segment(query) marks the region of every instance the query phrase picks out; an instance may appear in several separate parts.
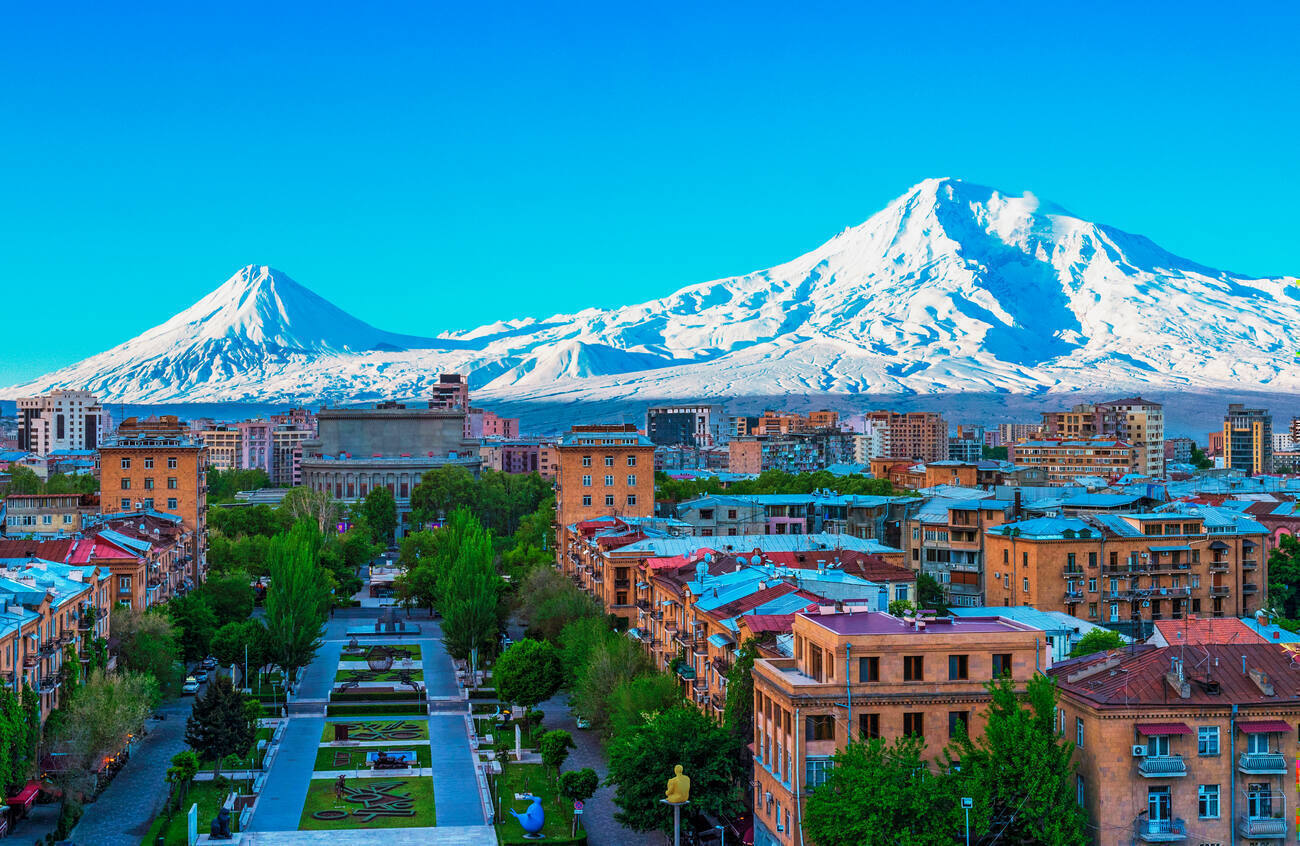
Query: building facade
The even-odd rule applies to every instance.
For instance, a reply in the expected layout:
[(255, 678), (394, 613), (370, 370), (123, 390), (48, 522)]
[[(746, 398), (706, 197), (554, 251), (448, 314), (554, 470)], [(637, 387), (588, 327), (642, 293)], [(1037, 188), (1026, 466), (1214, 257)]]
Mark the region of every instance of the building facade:
[(1096, 438), (1075, 440), (1043, 440), (1029, 441), (1008, 445), (1008, 460), (1014, 464), (1043, 470), (1047, 485), (1071, 485), (1078, 477), (1096, 477), (1114, 479), (1132, 473), (1140, 472), (1140, 455), (1138, 449), (1124, 441)]
[(106, 431), (107, 418), (98, 398), (88, 391), (54, 390), (43, 396), (18, 398), (16, 402), (18, 419), (17, 449), (45, 456), (56, 450), (93, 450), (98, 447)]
[(1241, 404), (1232, 403), (1225, 416), (1223, 432), (1225, 467), (1253, 476), (1272, 473), (1272, 417), (1266, 409), (1247, 409)]
[(681, 446), (707, 448), (714, 446), (718, 440), (715, 428), (720, 417), (720, 410), (708, 405), (689, 406), (665, 406), (648, 408), (646, 414), (646, 435), (656, 446)]
[(944, 418), (935, 412), (917, 412), (901, 413), (889, 411), (872, 411), (865, 415), (866, 421), (880, 427), (883, 432), (883, 456), (928, 461), (946, 460), (948, 456), (948, 427)]
[(1043, 439), (1081, 440), (1108, 439), (1123, 441), (1135, 448), (1135, 472), (1160, 477), (1164, 472), (1164, 418), (1162, 405), (1138, 397), (1075, 405), (1068, 411), (1043, 413)]

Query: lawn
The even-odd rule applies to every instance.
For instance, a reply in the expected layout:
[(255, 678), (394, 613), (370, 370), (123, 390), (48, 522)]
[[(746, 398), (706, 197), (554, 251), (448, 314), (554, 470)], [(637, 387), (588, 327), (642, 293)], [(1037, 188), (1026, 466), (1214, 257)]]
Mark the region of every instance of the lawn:
[[(269, 743), (274, 731), (269, 727), (260, 727), (256, 732), (253, 743), (245, 753), (236, 757), (227, 756), (227, 762), (223, 763), (222, 770), (227, 771), (247, 768), (249, 759), (253, 757), (257, 747), (257, 740), (265, 740)], [(209, 760), (200, 760), (200, 770), (209, 771), (214, 770), (213, 762)], [(256, 766), (261, 767), (265, 752), (257, 756)]]
[(348, 653), (345, 648), (340, 657), (343, 661), (364, 661), (370, 648), (374, 646), (385, 646), (388, 651), (395, 656), (395, 660), (400, 660), (402, 656), (408, 656), (413, 660), (422, 660), (422, 650), (418, 644), (399, 644), (395, 645), (383, 644), (358, 644), (363, 652), (356, 654)]
[[(184, 800), (169, 822), (162, 814), (155, 818), (142, 842), (142, 846), (155, 846), (158, 837), (163, 836), (166, 846), (187, 846), (188, 842), (187, 813), (192, 804), (198, 803), (198, 823), (200, 832), (206, 832), (217, 811), (231, 791), (229, 787), (218, 790), (209, 782), (196, 782), (191, 784)], [(237, 825), (237, 817), (232, 814), (231, 823), (233, 831)]]
[(334, 738), (334, 725), (345, 721), (350, 727), (350, 739), (365, 741), (390, 741), (395, 743), (419, 740), (428, 740), (428, 721), (405, 720), (337, 721), (327, 723), (322, 735), (322, 743), (332, 742)]
[(381, 747), (319, 747), (314, 769), (319, 771), (334, 770), (351, 770), (359, 767), (368, 768), (366, 762), (367, 756), (381, 750), (388, 752), (405, 751), (414, 751), (417, 765), (423, 767), (431, 767), (431, 749), (426, 745), (397, 745)]
[(436, 825), (432, 782), (430, 778), (395, 778), (348, 779), (346, 783), (347, 798), (339, 799), (335, 793), (335, 782), (330, 779), (316, 779), (311, 781), (298, 830), (380, 829), (404, 827), (431, 827)]
[[(379, 682), (397, 682), (400, 678), (400, 671), (396, 669), (380, 672), (357, 668), (359, 669), (342, 669), (337, 672), (335, 678), (335, 682), (356, 681)], [(424, 677), (421, 669), (414, 669), (409, 671), (412, 681), (423, 681)]]
[(570, 836), (573, 806), (571, 801), (558, 796), (553, 774), (541, 764), (504, 763), (503, 773), (495, 777), (496, 798), (501, 807), (505, 822), (497, 825), (498, 836), (504, 841), (507, 837), (517, 840), (523, 833), (520, 823), (504, 809), (512, 809), (522, 814), (529, 806), (529, 801), (514, 799), (515, 793), (535, 795), (542, 798), (546, 817), (542, 833), (549, 839), (566, 839)]

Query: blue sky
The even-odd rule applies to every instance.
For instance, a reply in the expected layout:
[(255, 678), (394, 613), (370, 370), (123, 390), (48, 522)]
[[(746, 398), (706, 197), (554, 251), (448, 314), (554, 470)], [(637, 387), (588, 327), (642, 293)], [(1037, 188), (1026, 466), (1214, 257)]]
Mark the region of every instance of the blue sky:
[(1295, 59), (1299, 7), (1287, 1), (1231, 10), (1222, 4), (640, 4), (300, 4), (62, 4), (56, 17), (37, 3), (9, 11), (0, 63), (0, 274), (9, 309), (0, 340), (0, 384), (9, 384), (100, 351), (170, 317), (249, 262), (271, 264), (359, 317), (389, 330), (423, 334), (505, 318), (636, 302), (696, 282), (765, 267), (807, 251), (928, 176), (955, 176), (1056, 201), (1079, 215), (1147, 235), (1172, 251), (1216, 267), (1258, 274), (1300, 274), (1300, 241), (1294, 234), (1300, 185), (1300, 65)]

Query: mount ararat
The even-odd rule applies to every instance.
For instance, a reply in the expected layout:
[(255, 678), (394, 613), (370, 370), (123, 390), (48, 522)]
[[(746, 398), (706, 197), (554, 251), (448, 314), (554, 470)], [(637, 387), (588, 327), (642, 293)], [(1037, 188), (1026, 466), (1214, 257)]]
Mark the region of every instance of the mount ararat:
[(1283, 392), (1300, 388), (1300, 288), (1284, 277), (1257, 278), (1216, 270), (1170, 254), (1146, 238), (1080, 219), (1051, 204), (952, 179), (922, 181), (861, 225), (847, 228), (814, 251), (767, 270), (686, 287), (669, 296), (636, 305), (498, 322), (470, 330), (418, 337), (385, 332), (351, 316), (275, 269), (249, 265), (176, 317), (116, 347), (3, 393), (8, 398), (58, 388), (87, 389), (114, 403), (363, 401), (426, 395), (441, 371), (467, 373), (477, 397), (560, 402), (825, 394), (921, 394), (1232, 389)]

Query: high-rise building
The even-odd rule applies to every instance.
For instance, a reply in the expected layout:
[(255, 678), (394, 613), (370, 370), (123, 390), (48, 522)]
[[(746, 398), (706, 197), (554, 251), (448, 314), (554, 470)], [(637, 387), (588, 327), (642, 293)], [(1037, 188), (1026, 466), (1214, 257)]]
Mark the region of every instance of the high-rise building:
[(654, 510), (654, 444), (631, 424), (575, 425), (562, 438), (556, 449), (558, 458), (556, 480), (556, 521), (558, 532), (557, 554), (561, 554), (567, 549), (567, 527), (582, 521), (603, 516), (650, 517)]
[(1272, 472), (1272, 417), (1266, 409), (1248, 409), (1238, 403), (1232, 403), (1224, 419), (1225, 466), (1230, 469), (1237, 469), (1248, 475), (1260, 475)]
[(243, 469), (242, 432), (239, 427), (223, 424), (217, 424), (194, 433), (197, 440), (207, 448), (209, 467), (214, 470), (225, 471)]
[(664, 406), (648, 408), (646, 414), (646, 434), (655, 445), (665, 446), (713, 447), (716, 441), (714, 426), (719, 413), (717, 408), (707, 405), (691, 406)]
[(949, 438), (949, 460), (971, 463), (981, 460), (985, 439), (985, 431), (983, 426), (959, 425), (955, 436)]
[(1070, 485), (1079, 477), (1115, 478), (1140, 471), (1140, 458), (1137, 448), (1123, 441), (1101, 438), (1027, 441), (1008, 445), (1008, 459), (1014, 464), (1039, 469), (1045, 473), (1045, 485)]
[(888, 411), (875, 411), (865, 414), (866, 421), (880, 424), (884, 430), (883, 455), (887, 457), (914, 459), (927, 462), (948, 459), (948, 424), (941, 415), (933, 412), (915, 412), (903, 413)]
[(43, 396), (18, 398), (16, 402), (18, 414), (18, 449), (46, 456), (56, 450), (92, 450), (98, 447), (105, 433), (106, 417), (97, 396), (87, 391), (54, 390)]
[(430, 409), (467, 411), (469, 407), (469, 390), (467, 380), (459, 374), (440, 374), (438, 383), (434, 386), (428, 406)]
[(1137, 449), (1137, 472), (1155, 476), (1164, 475), (1164, 422), (1162, 405), (1137, 397), (1131, 397), (1101, 402), (1077, 404), (1068, 411), (1043, 413), (1043, 437), (1050, 439), (1058, 438), (1076, 440), (1099, 438), (1122, 440)]

